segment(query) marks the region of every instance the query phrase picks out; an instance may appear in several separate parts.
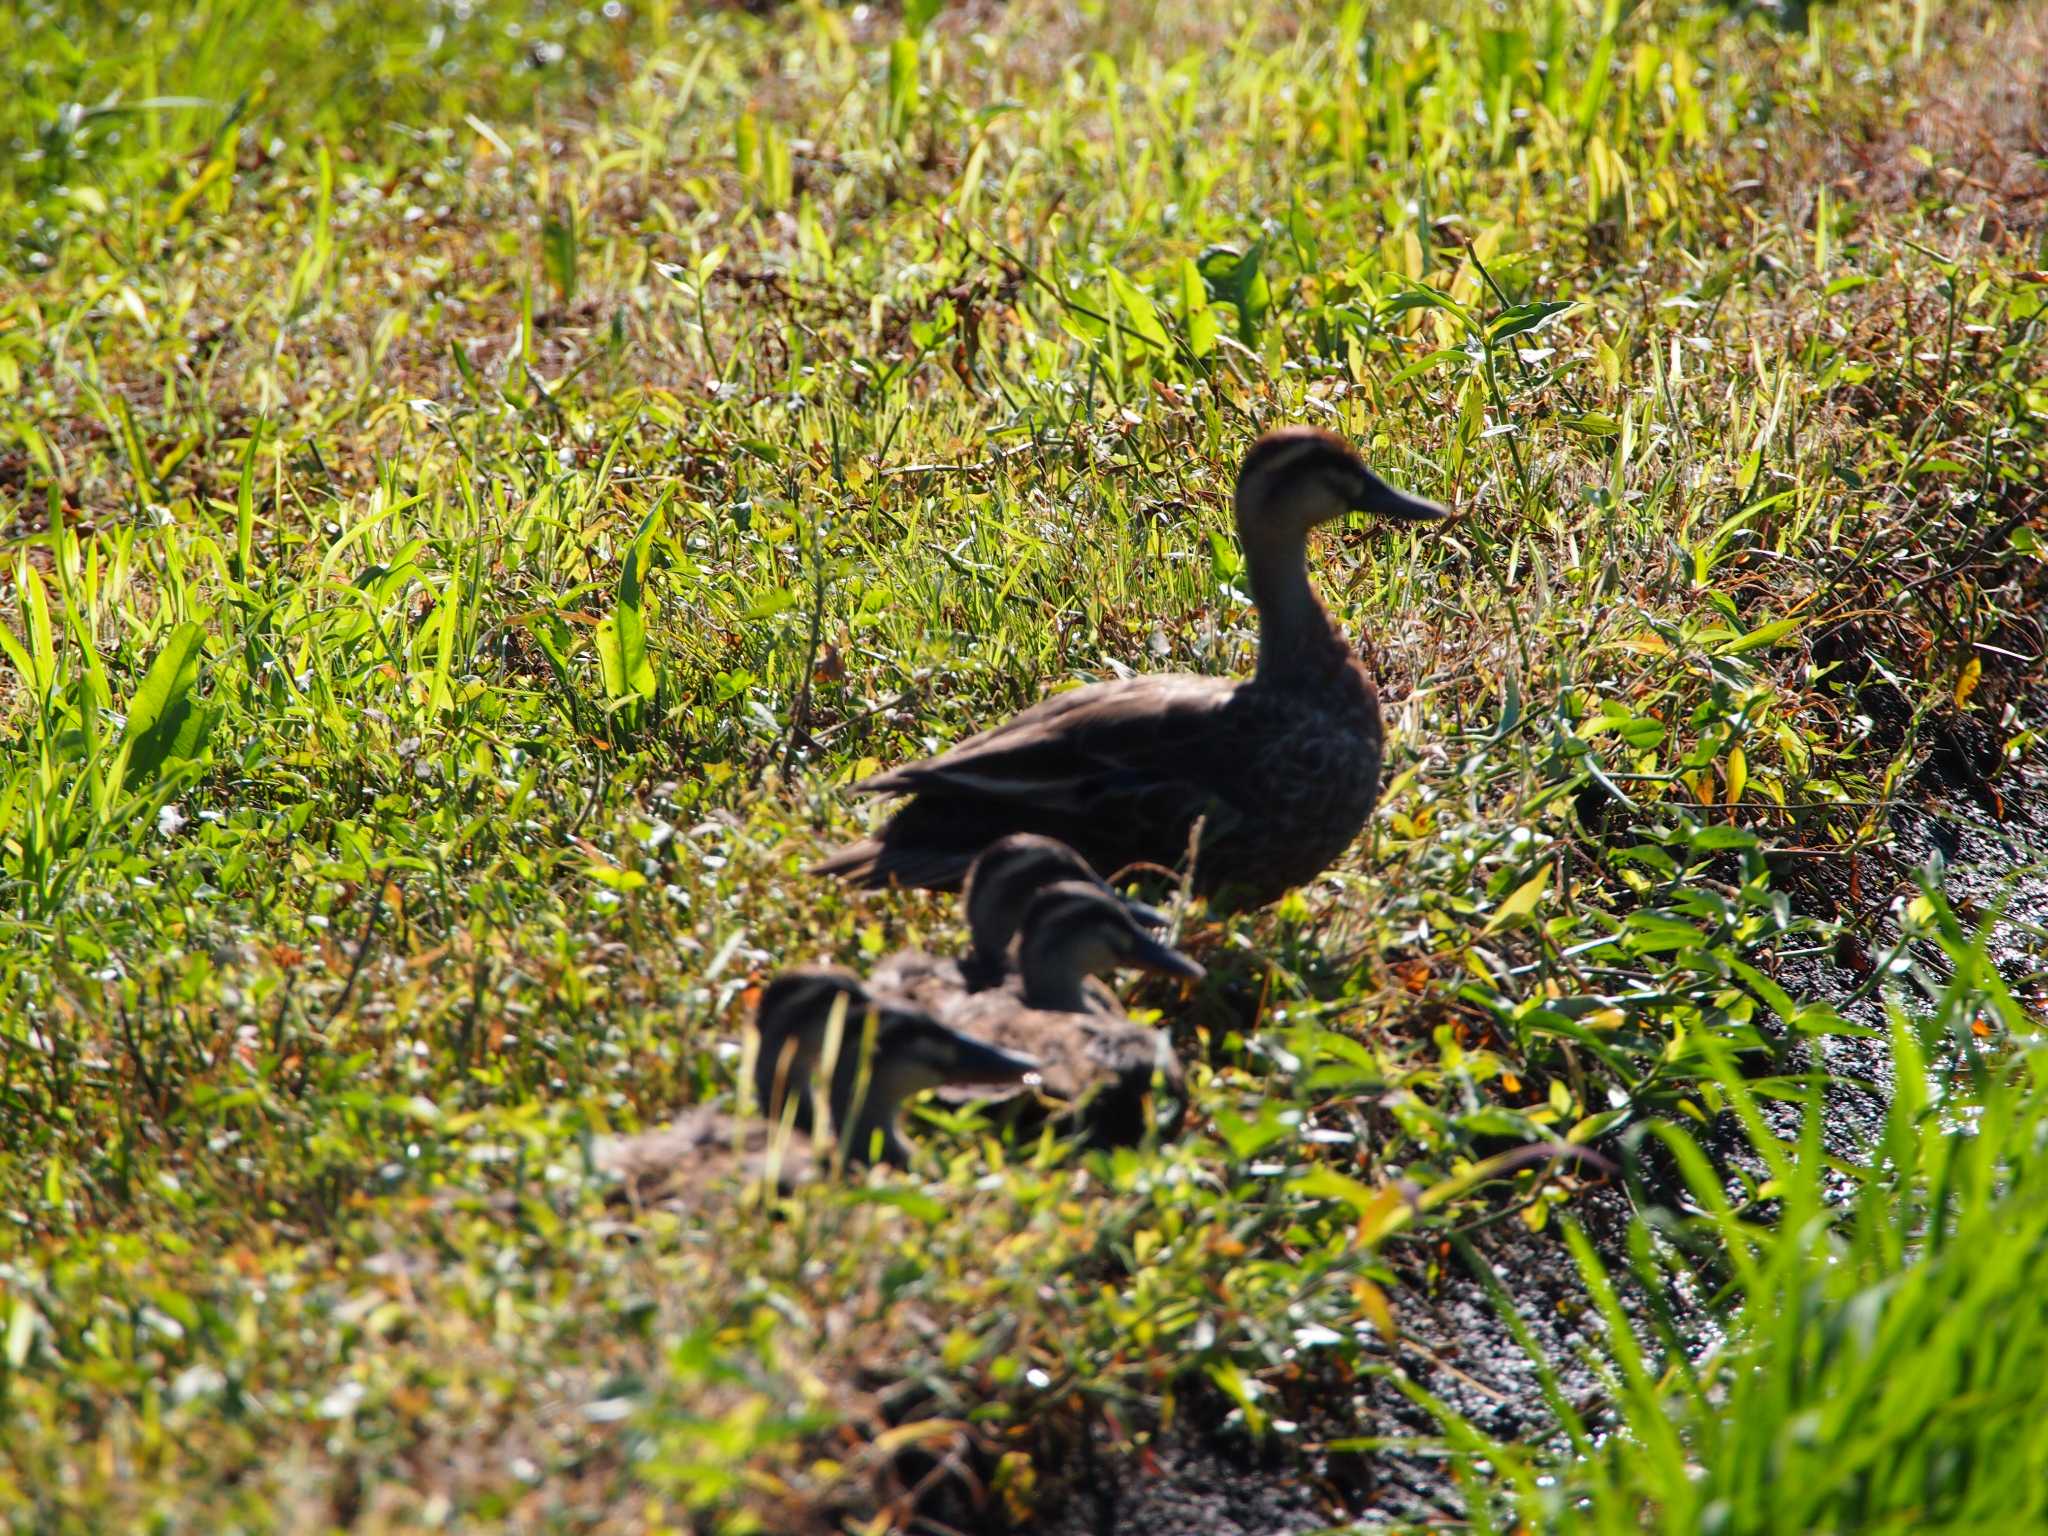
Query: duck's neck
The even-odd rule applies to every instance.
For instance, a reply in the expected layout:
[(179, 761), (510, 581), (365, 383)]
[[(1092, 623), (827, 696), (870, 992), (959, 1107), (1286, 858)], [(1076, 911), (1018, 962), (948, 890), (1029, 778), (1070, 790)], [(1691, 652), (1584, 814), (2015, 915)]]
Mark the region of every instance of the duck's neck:
[[(874, 1153), (879, 1132), (879, 1159), (895, 1167), (908, 1165), (909, 1150), (898, 1129), (901, 1096), (885, 1093), (873, 1073), (867, 1075), (865, 1099), (859, 1097), (860, 1074), (844, 1067), (834, 1074), (828, 1092), (832, 1134), (851, 1162), (866, 1163)], [(782, 1121), (785, 1101), (793, 1105), (792, 1126), (807, 1135), (817, 1130), (812, 1111), (812, 1076), (815, 1054), (798, 1053), (786, 1062), (768, 1056), (766, 1050), (756, 1069), (756, 1105), (771, 1121)]]
[(976, 943), (959, 962), (962, 977), (969, 991), (980, 991), (999, 984), (1010, 969), (1002, 948)]
[(1255, 538), (1243, 538), (1248, 586), (1259, 615), (1260, 643), (1255, 676), (1259, 682), (1280, 682), (1315, 670), (1344, 645), (1307, 574), (1307, 545), (1305, 535), (1287, 530), (1266, 528)]
[(1038, 1010), (1069, 1012), (1089, 1012), (1085, 988), (1088, 973), (1057, 955), (1032, 955), (1027, 953), (1022, 956), (1021, 973), (1023, 997), (1027, 1006)]
[(994, 985), (1008, 972), (1019, 926), (1019, 916), (1011, 906), (1000, 901), (995, 894), (976, 889), (972, 894), (969, 910), (970, 948), (960, 965), (971, 991)]

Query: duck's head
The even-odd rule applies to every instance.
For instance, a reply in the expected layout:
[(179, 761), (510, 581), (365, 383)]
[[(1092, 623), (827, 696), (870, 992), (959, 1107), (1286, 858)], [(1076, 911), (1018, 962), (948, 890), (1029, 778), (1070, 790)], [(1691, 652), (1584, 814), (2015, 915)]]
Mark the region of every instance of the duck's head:
[(1004, 1084), (1026, 1080), (1039, 1066), (1034, 1059), (987, 1044), (942, 1025), (921, 1011), (876, 999), (854, 975), (825, 966), (783, 972), (764, 988), (754, 1019), (758, 1037), (755, 1076), (757, 1104), (772, 1118), (779, 1118), (791, 1093), (796, 1095), (798, 1125), (810, 1124), (804, 1090), (829, 1054), (831, 1061), (827, 1096), (832, 1122), (850, 1159), (865, 1160), (879, 1134), (882, 1160), (901, 1163), (908, 1155), (894, 1127), (904, 1101), (927, 1089), (956, 1084)]
[(1356, 511), (1407, 521), (1434, 521), (1448, 516), (1448, 509), (1435, 502), (1400, 491), (1377, 476), (1343, 438), (1314, 427), (1291, 426), (1266, 433), (1253, 444), (1240, 467), (1235, 495), (1236, 515), (1241, 536), (1248, 547), (1281, 537), (1290, 542), (1303, 538), (1312, 527)]
[(1054, 838), (1021, 832), (1005, 836), (988, 845), (970, 867), (963, 888), (963, 903), (976, 963), (998, 971), (1033, 899), (1052, 885), (1067, 882), (1085, 884), (1121, 902), (1137, 923), (1152, 929), (1166, 926), (1166, 916), (1151, 907), (1116, 896), (1077, 850)]
[(1080, 985), (1087, 976), (1107, 974), (1118, 969), (1136, 969), (1197, 980), (1206, 974), (1199, 963), (1155, 937), (1122, 899), (1096, 883), (1068, 881), (1051, 885), (1033, 898), (1025, 912), (1019, 936), (1019, 966), (1024, 979), (1026, 1000), (1036, 1007), (1081, 1011)]

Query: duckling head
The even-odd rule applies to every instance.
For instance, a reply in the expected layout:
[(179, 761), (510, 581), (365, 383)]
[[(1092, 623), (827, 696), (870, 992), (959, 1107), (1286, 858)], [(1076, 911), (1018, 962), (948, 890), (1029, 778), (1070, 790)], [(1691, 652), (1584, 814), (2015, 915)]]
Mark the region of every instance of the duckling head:
[(1448, 510), (1438, 503), (1400, 491), (1377, 476), (1344, 439), (1315, 427), (1293, 426), (1266, 433), (1252, 445), (1239, 470), (1235, 499), (1239, 532), (1248, 548), (1275, 538), (1301, 539), (1314, 527), (1356, 511), (1408, 521), (1434, 521), (1448, 516)]
[(830, 1072), (826, 1095), (832, 1124), (850, 1161), (862, 1162), (878, 1151), (880, 1160), (901, 1166), (909, 1156), (896, 1125), (904, 1101), (920, 1092), (944, 1085), (1011, 1083), (1026, 1080), (1039, 1065), (1032, 1058), (986, 1044), (944, 1026), (918, 1010), (879, 1001), (852, 974), (818, 966), (782, 973), (765, 987), (754, 1019), (759, 1042), (754, 1072), (757, 1102), (771, 1118), (779, 1118), (794, 1092), (796, 1125), (807, 1129), (811, 1122), (806, 1090), (822, 1065)]
[(1040, 1008), (1082, 1012), (1086, 1006), (1080, 985), (1089, 975), (1104, 975), (1118, 969), (1137, 969), (1196, 980), (1206, 974), (1199, 963), (1156, 938), (1122, 899), (1095, 883), (1068, 882), (1047, 887), (1030, 902), (1021, 925), (1019, 958), (1027, 1003)]
[(1164, 928), (1166, 917), (1152, 907), (1116, 896), (1080, 853), (1062, 841), (1037, 834), (1019, 833), (1005, 836), (989, 844), (970, 867), (963, 888), (963, 907), (970, 930), (974, 965), (1000, 975), (1010, 946), (1033, 899), (1044, 890), (1063, 881), (1086, 884), (1123, 902), (1129, 914), (1146, 927)]

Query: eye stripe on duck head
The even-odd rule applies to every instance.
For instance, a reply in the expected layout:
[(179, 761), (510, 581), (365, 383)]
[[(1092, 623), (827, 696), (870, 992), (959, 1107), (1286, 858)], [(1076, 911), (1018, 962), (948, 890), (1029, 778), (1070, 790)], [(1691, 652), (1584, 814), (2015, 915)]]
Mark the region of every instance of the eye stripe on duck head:
[(1334, 433), (1312, 426), (1288, 426), (1269, 431), (1256, 440), (1246, 452), (1239, 471), (1239, 482), (1259, 477), (1303, 472), (1311, 466), (1363, 467), (1362, 461), (1349, 443)]
[(1000, 838), (983, 850), (969, 870), (963, 887), (962, 904), (969, 926), (974, 957), (979, 965), (1000, 967), (1009, 944), (1020, 927), (1029, 902), (1041, 891), (1059, 882), (1083, 882), (1107, 891), (1096, 872), (1076, 850), (1054, 838), (1021, 832)]
[(872, 1018), (874, 1050), (877, 1055), (926, 1049), (931, 1030), (952, 1036), (925, 1013), (876, 999), (857, 975), (836, 968), (820, 966), (784, 971), (767, 983), (757, 1006), (754, 1025), (759, 1037), (762, 1061), (772, 1066), (790, 1047), (808, 1070), (829, 1042), (836, 1016), (842, 1040), (857, 1045), (867, 1036)]
[(1063, 881), (1040, 893), (1027, 909), (1020, 937), (1020, 965), (1027, 1003), (1035, 1007), (1081, 1012), (1086, 1006), (1080, 988), (1085, 978), (1123, 967), (1135, 967), (1197, 979), (1204, 973), (1197, 963), (1156, 939), (1119, 897), (1094, 885)]
[(919, 1011), (884, 1005), (874, 1067), (878, 1085), (887, 1077), (885, 1093), (898, 1098), (925, 1088), (951, 1084), (987, 1084), (1017, 1082), (1030, 1074), (1039, 1065), (1035, 1060), (966, 1035)]
[(858, 1134), (883, 1129), (887, 1146), (897, 1148), (892, 1123), (903, 1099), (926, 1088), (953, 1083), (997, 1083), (1018, 1081), (1035, 1069), (1037, 1062), (958, 1033), (921, 1011), (875, 999), (855, 975), (825, 966), (782, 972), (766, 986), (756, 1012), (756, 1107), (776, 1119), (792, 1095), (798, 1127), (811, 1126), (809, 1087), (831, 1042), (835, 1017), (840, 1025), (828, 1092), (834, 1123), (843, 1125), (859, 1106)]
[(1375, 475), (1352, 446), (1336, 434), (1309, 426), (1290, 426), (1266, 433), (1250, 447), (1239, 469), (1235, 500), (1240, 535), (1251, 540), (1279, 527), (1300, 531), (1355, 510), (1405, 520), (1432, 520), (1448, 515), (1441, 505), (1396, 489)]
[(754, 1069), (757, 1108), (773, 1117), (780, 1114), (785, 1093), (795, 1093), (799, 1125), (809, 1123), (805, 1089), (826, 1046), (836, 1011), (841, 1019), (841, 1039), (860, 1039), (872, 1001), (858, 977), (829, 967), (806, 967), (780, 973), (766, 983), (755, 1011), (756, 1057)]

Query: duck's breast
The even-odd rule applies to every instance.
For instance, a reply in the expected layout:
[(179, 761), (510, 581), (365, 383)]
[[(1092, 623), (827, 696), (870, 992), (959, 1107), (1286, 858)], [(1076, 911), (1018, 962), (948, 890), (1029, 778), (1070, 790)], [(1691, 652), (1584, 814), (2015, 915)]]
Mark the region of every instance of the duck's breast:
[(1363, 669), (1353, 662), (1316, 686), (1268, 693), (1258, 701), (1257, 717), (1246, 721), (1244, 767), (1232, 798), (1239, 815), (1236, 826), (1216, 852), (1226, 867), (1218, 877), (1239, 880), (1270, 898), (1319, 874), (1344, 853), (1367, 822), (1378, 796), (1384, 739), (1376, 693)]

